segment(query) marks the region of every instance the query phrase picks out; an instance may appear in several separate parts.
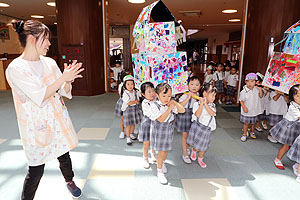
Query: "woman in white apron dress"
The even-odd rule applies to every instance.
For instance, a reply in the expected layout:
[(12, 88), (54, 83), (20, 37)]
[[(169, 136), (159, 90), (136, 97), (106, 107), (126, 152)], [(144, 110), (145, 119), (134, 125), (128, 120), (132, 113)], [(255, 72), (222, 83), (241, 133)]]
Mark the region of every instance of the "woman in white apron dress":
[(22, 200), (32, 200), (38, 187), (40, 180), (43, 175), (45, 163), (54, 159), (58, 159), (60, 164), (60, 168), (66, 182), (67, 186), (73, 197), (77, 198), (81, 196), (81, 191), (76, 185), (73, 180), (74, 174), (72, 170), (72, 163), (69, 155), (69, 151), (77, 146), (78, 139), (62, 97), (72, 98), (71, 93), (71, 83), (77, 78), (81, 78), (80, 72), (82, 71), (81, 66), (82, 64), (75, 61), (70, 65), (65, 64), (65, 69), (63, 75), (53, 59), (45, 57), (50, 45), (49, 39), (50, 33), (49, 28), (40, 22), (32, 20), (25, 21), (11, 22), (19, 36), (19, 40), (24, 50), (21, 56), (13, 60), (8, 67), (6, 71), (6, 75), (8, 82), (12, 89), (20, 135), (22, 141), (29, 167), (24, 183), (22, 195)]

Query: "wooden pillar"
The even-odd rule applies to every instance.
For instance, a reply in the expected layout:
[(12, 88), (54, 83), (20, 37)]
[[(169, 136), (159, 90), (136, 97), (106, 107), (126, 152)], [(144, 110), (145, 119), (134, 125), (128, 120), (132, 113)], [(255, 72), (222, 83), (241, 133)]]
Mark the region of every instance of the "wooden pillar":
[[(289, 0), (285, 1), (279, 0), (248, 0), (248, 8), (247, 21), (245, 41), (244, 56), (243, 69), (243, 74), (242, 78), (244, 79), (245, 75), (250, 72), (259, 72), (265, 74), (268, 64), (269, 60), (268, 53), (269, 44), (272, 36), (274, 38), (274, 42), (276, 43), (282, 40), (284, 35), (284, 31), (299, 20), (300, 20), (300, 11), (299, 0)], [(280, 51), (280, 45), (275, 47), (274, 51)], [(282, 48), (284, 44), (283, 42)]]
[(56, 0), (56, 7), (58, 43), (60, 58), (60, 67), (63, 67), (62, 63), (70, 61), (68, 60), (76, 59), (83, 63), (85, 70), (82, 74), (84, 77), (75, 81), (73, 85), (73, 94), (75, 95), (90, 96), (105, 93), (105, 81), (103, 37), (104, 30), (103, 29), (103, 23), (102, 0)]

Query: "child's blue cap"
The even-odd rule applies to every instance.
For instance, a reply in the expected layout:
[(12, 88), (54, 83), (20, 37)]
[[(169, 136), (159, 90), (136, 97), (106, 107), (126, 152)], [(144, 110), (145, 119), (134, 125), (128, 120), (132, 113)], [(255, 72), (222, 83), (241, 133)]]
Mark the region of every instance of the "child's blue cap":
[(245, 80), (250, 80), (255, 79), (253, 80), (258, 80), (257, 75), (254, 73), (248, 73), (246, 76)]

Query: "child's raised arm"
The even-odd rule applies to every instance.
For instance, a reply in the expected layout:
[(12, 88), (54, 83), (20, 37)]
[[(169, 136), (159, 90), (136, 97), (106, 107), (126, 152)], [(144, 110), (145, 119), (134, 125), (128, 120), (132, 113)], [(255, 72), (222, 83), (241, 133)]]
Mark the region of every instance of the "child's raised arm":
[(204, 101), (204, 106), (209, 114), (209, 115), (214, 116), (215, 116), (216, 112), (210, 107), (208, 105), (206, 101)]
[(279, 91), (274, 91), (277, 93), (273, 98), (274, 101), (277, 101), (283, 93)]
[(177, 108), (179, 114), (180, 113), (184, 113), (185, 112), (185, 108), (179, 103), (173, 100), (172, 100)]
[(262, 98), (264, 97), (264, 93), (261, 87), (258, 87), (259, 91), (259, 97)]
[(188, 94), (183, 94), (187, 96), (186, 99), (180, 102), (179, 103), (183, 106), (185, 106), (188, 102), (190, 99), (190, 97), (191, 99), (193, 94), (189, 92)]
[(158, 121), (162, 123), (165, 121), (174, 108), (175, 106), (174, 102), (173, 104), (170, 104), (166, 112), (165, 112), (161, 115), (159, 115), (161, 116), (157, 118)]

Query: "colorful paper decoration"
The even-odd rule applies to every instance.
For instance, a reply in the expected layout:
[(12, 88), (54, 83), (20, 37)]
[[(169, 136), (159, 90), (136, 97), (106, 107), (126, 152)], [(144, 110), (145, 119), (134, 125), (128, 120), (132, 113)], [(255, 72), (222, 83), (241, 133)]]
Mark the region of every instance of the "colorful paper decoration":
[(140, 89), (141, 82), (142, 83), (146, 81), (151, 81), (151, 74), (150, 66), (147, 61), (147, 56), (143, 54), (132, 54), (132, 58), (133, 64), (134, 65), (133, 70), (135, 81), (136, 88)]
[(176, 39), (175, 26), (174, 22), (161, 22), (157, 23), (150, 23), (149, 39), (149, 43), (150, 44), (146, 43), (148, 52), (152, 52), (152, 54), (163, 54), (176, 53)]
[(157, 1), (153, 3), (145, 7), (144, 7), (137, 20), (134, 26), (133, 33), (133, 37), (135, 38), (135, 42), (137, 46), (137, 47), (140, 51), (140, 53), (144, 52), (146, 47), (145, 41), (148, 41), (148, 38), (145, 38), (148, 36), (149, 30), (150, 15), (153, 8), (158, 2), (159, 1)]
[(296, 84), (300, 84), (300, 55), (298, 54), (291, 54), (276, 52), (275, 51), (269, 63), (265, 76), (263, 83), (263, 85), (268, 87), (282, 92), (287, 93), (292, 86)]
[(296, 54), (300, 54), (300, 21), (299, 21), (293, 25), (285, 31), (285, 32), (287, 39), (285, 43), (285, 45), (283, 51), (285, 53)]
[[(186, 52), (176, 52), (176, 48), (177, 42), (175, 28), (175, 19), (168, 9), (161, 1), (157, 1), (148, 6), (143, 9), (136, 22), (133, 32), (133, 36), (135, 39), (135, 44), (139, 50), (139, 54), (133, 54), (132, 59), (134, 66), (134, 75), (136, 87), (140, 88), (141, 83), (147, 81), (151, 81), (155, 86), (163, 82), (168, 83), (172, 88), (172, 94), (182, 93), (188, 90), (187, 79), (188, 79), (187, 66), (187, 57)], [(166, 16), (173, 20), (173, 21), (158, 22), (150, 23), (150, 15), (151, 15), (153, 19), (165, 19), (161, 16)], [(160, 5), (159, 9), (155, 5)], [(150, 14), (153, 9), (154, 14)], [(156, 10), (154, 11), (154, 6)], [(164, 14), (163, 12), (167, 10)]]
[(165, 82), (169, 84), (172, 88), (173, 94), (176, 94), (184, 92), (188, 90), (187, 79), (188, 79), (187, 66), (187, 59), (186, 52), (177, 52), (177, 53), (158, 56), (153, 57), (153, 56), (145, 54), (132, 54), (134, 66), (134, 75), (136, 86), (138, 89), (142, 83), (146, 81), (151, 81), (155, 86), (161, 83)]

